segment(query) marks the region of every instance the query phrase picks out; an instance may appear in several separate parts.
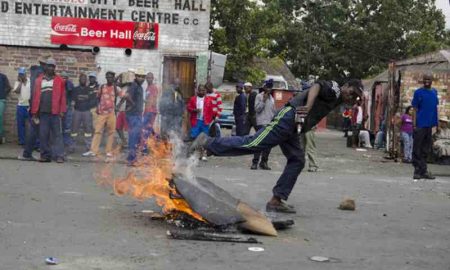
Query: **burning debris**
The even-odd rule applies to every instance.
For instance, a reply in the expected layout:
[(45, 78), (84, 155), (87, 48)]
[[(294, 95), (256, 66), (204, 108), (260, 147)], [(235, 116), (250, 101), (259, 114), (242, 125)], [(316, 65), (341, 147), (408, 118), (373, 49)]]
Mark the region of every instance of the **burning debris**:
[(178, 230), (170, 232), (170, 237), (176, 239), (183, 239), (217, 241), (255, 243), (253, 238), (247, 238), (238, 236), (220, 235), (217, 232), (233, 228), (248, 232), (271, 236), (277, 236), (277, 229), (287, 229), (295, 223), (291, 220), (271, 222), (267, 217), (233, 196), (207, 179), (194, 177), (190, 168), (195, 165), (194, 158), (189, 161), (185, 158), (177, 159), (181, 152), (179, 140), (171, 143), (159, 141), (155, 138), (150, 138), (147, 143), (150, 155), (141, 157), (139, 166), (130, 171), (126, 177), (121, 179), (116, 179), (112, 177), (111, 167), (104, 168), (101, 172), (99, 178), (99, 183), (111, 185), (116, 195), (121, 196), (127, 195), (142, 201), (154, 198), (157, 204), (162, 207), (162, 211), (167, 220), (175, 221), (176, 226), (193, 229), (200, 228), (213, 228), (215, 232), (201, 231), (188, 231)]

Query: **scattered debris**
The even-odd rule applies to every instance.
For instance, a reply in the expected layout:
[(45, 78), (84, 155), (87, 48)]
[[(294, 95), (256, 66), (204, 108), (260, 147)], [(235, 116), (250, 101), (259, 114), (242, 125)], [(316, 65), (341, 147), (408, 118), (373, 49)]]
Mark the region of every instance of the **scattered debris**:
[(367, 149), (361, 148), (356, 148), (356, 151), (361, 152), (367, 152)]
[(311, 261), (320, 262), (328, 262), (330, 261), (328, 257), (318, 256), (313, 256), (309, 258)]
[(341, 202), (338, 208), (341, 210), (343, 210), (354, 211), (356, 207), (355, 205), (355, 201), (352, 199), (347, 198), (343, 201)]
[(248, 250), (254, 252), (261, 252), (265, 250), (264, 248), (260, 247), (249, 247)]
[(275, 229), (278, 230), (283, 230), (287, 229), (291, 227), (295, 224), (294, 220), (272, 220), (272, 223)]
[(45, 263), (48, 265), (57, 265), (58, 263), (56, 258), (52, 257), (49, 257), (45, 259)]
[(382, 214), (384, 215), (382, 216), (387, 217), (387, 214), (385, 213)]
[(167, 237), (178, 240), (187, 240), (210, 241), (223, 242), (246, 243), (260, 243), (256, 238), (250, 237), (238, 236), (222, 234), (208, 232), (196, 231), (179, 230), (171, 231), (167, 230)]

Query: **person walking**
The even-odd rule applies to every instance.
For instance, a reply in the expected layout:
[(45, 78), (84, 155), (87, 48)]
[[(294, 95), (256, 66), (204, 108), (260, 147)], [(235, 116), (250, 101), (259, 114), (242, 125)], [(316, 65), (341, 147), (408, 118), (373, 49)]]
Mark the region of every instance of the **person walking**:
[(13, 88), (13, 92), (18, 95), (18, 103), (16, 109), (16, 118), (18, 137), (18, 145), (25, 145), (26, 139), (26, 124), (29, 120), (29, 102), (31, 94), (30, 85), (30, 81), (26, 73), (26, 69), (22, 66), (18, 71), (18, 77)]
[(143, 139), (145, 143), (150, 136), (155, 134), (154, 127), (155, 120), (157, 115), (158, 108), (157, 107), (159, 95), (159, 90), (156, 84), (154, 84), (154, 77), (153, 73), (149, 72), (146, 76), (147, 87), (145, 91), (145, 107), (143, 117)]
[[(299, 129), (298, 124), (302, 125), (301, 132), (307, 132), (329, 113), (342, 103), (347, 103), (352, 104), (363, 95), (361, 82), (358, 80), (351, 80), (340, 87), (336, 82), (320, 81), (316, 82), (307, 92), (298, 94), (292, 99), (276, 114), (271, 123), (252, 136), (236, 136), (216, 138), (212, 138), (203, 134), (199, 135), (188, 150), (192, 152), (202, 147), (206, 149), (209, 154), (220, 156), (232, 156), (253, 154), (273, 147), (279, 145), (283, 153), (287, 159), (287, 163), (273, 190), (273, 196), (266, 205), (266, 211), (289, 213), (296, 213), (295, 208), (285, 203), (289, 196), (304, 166), (304, 153), (300, 143), (298, 131)], [(304, 123), (297, 121), (300, 118), (304, 119)], [(295, 116), (299, 113), (299, 117)]]
[(432, 180), (436, 178), (428, 171), (426, 160), (432, 146), (432, 128), (438, 126), (438, 116), (437, 107), (439, 103), (438, 97), (436, 89), (432, 88), (432, 75), (423, 75), (423, 86), (415, 91), (411, 105), (413, 106), (416, 111), (416, 125), (413, 134), (413, 145), (412, 162), (414, 169), (413, 179), (427, 179)]
[[(35, 92), (33, 96), (32, 106), (31, 110), (32, 116), (34, 122), (39, 122), (40, 154), (41, 155), (40, 162), (51, 162), (52, 157), (55, 157), (57, 163), (64, 163), (64, 148), (62, 136), (62, 119), (66, 110), (66, 102), (65, 83), (63, 78), (55, 74), (56, 62), (53, 58), (49, 58), (46, 63), (45, 68), (45, 72), (36, 79), (35, 84)], [(52, 139), (52, 145), (50, 142)]]
[(6, 75), (2, 73), (0, 73), (0, 144), (2, 144), (6, 142), (4, 135), (4, 115), (6, 108), (6, 99), (8, 95), (11, 90), (11, 86), (9, 81)]
[(72, 99), (74, 103), (74, 108), (72, 121), (71, 132), (72, 141), (74, 142), (69, 150), (72, 154), (75, 150), (75, 146), (81, 127), (83, 128), (83, 136), (85, 147), (85, 151), (89, 151), (91, 147), (93, 132), (93, 128), (92, 115), (90, 111), (91, 102), (90, 99), (90, 89), (87, 85), (87, 78), (86, 74), (82, 73), (79, 76), (79, 85), (73, 89), (72, 95)]
[(127, 158), (128, 166), (135, 166), (137, 161), (137, 151), (141, 143), (142, 123), (142, 115), (144, 106), (143, 95), (144, 91), (142, 85), (145, 80), (146, 74), (143, 68), (138, 68), (135, 73), (135, 81), (131, 85), (124, 97), (126, 101), (126, 119), (128, 124), (129, 130), (128, 149), (129, 153)]
[(115, 72), (109, 71), (105, 73), (106, 79), (106, 84), (101, 85), (98, 94), (98, 103), (96, 111), (94, 134), (91, 146), (90, 151), (83, 153), (83, 157), (94, 157), (98, 155), (102, 137), (104, 131), (106, 131), (106, 137), (107, 135), (105, 151), (107, 158), (113, 158), (113, 148), (115, 129), (116, 125), (115, 106), (117, 98), (121, 95), (121, 89), (115, 85)]
[[(274, 99), (272, 96), (272, 84), (264, 84), (262, 92), (256, 95), (254, 105), (256, 125), (256, 130), (257, 132), (262, 129), (269, 125), (274, 116), (276, 112)], [(268, 148), (260, 152), (255, 152), (252, 162), (251, 169), (255, 171), (258, 167), (259, 162), (259, 168), (265, 170), (272, 170), (268, 165), (268, 158), (272, 148)]]
[(246, 130), (245, 121), (246, 115), (247, 99), (245, 94), (243, 90), (243, 84), (239, 82), (236, 86), (236, 91), (238, 95), (235, 97), (233, 109), (233, 113), (235, 121), (236, 129), (236, 135), (238, 136), (242, 136), (246, 134)]
[(411, 163), (412, 161), (413, 138), (413, 126), (412, 111), (411, 111), (413, 107), (412, 106), (408, 106), (405, 111), (401, 118), (401, 133), (403, 144), (403, 148), (404, 152), (403, 161), (405, 163)]

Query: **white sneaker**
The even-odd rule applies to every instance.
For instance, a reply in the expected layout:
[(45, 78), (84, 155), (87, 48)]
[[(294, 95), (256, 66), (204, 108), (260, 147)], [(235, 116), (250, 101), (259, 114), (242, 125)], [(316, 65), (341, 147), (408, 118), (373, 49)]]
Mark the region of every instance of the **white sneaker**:
[(111, 153), (106, 153), (106, 157), (108, 158), (112, 158), (113, 156), (113, 154)]
[(206, 156), (202, 156), (201, 159), (203, 161), (207, 161), (208, 160)]
[(90, 151), (86, 152), (81, 155), (84, 157), (95, 157), (96, 155), (94, 152)]

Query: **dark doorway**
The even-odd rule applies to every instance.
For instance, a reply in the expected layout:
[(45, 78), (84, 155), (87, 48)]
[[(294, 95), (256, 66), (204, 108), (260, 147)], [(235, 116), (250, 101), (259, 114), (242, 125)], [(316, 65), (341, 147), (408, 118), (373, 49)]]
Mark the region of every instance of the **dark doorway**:
[(169, 87), (174, 84), (178, 79), (180, 83), (180, 87), (183, 98), (187, 101), (195, 92), (196, 64), (195, 58), (171, 57), (166, 56), (164, 59), (163, 84), (164, 88)]

